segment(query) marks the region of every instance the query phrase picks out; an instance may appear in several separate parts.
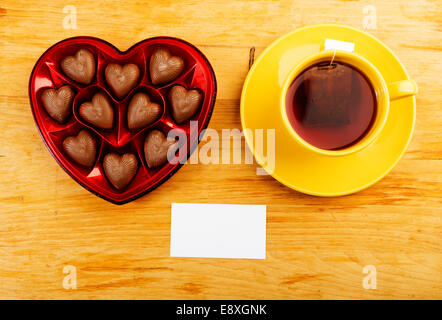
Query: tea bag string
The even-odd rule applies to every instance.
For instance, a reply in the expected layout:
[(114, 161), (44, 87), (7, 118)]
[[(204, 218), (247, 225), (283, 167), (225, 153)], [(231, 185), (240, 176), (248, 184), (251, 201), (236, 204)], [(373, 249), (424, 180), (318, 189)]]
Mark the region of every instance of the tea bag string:
[(329, 68), (330, 66), (331, 68), (334, 61), (336, 54), (336, 49), (335, 47), (334, 52), (332, 58), (330, 62)]

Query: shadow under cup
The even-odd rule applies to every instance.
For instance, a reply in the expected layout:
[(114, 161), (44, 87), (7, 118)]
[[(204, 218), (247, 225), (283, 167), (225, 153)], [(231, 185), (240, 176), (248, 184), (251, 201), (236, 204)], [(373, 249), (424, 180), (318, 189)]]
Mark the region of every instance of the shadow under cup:
[(322, 154), (331, 155), (343, 155), (355, 152), (369, 145), (376, 137), (384, 125), (389, 108), (389, 98), (386, 84), (378, 70), (365, 59), (352, 53), (337, 51), (324, 51), (301, 62), (288, 76), (283, 88), (281, 99), (282, 116), (287, 128), (295, 139), (305, 147)]

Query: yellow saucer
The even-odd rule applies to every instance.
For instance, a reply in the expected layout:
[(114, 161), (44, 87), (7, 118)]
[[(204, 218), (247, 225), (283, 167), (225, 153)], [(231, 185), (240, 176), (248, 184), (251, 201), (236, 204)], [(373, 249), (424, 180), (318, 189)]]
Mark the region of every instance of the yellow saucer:
[[(256, 159), (273, 177), (288, 187), (304, 193), (320, 196), (339, 196), (353, 193), (368, 187), (381, 179), (393, 168), (403, 155), (411, 139), (415, 121), (416, 104), (414, 96), (391, 101), (390, 112), (383, 130), (372, 144), (357, 153), (339, 157), (328, 157), (303, 148), (295, 141), (284, 127), (280, 113), (279, 98), (283, 83), (290, 71), (303, 59), (324, 49), (325, 38), (356, 43), (354, 52), (371, 62), (380, 72), (387, 83), (409, 79), (407, 72), (394, 53), (376, 38), (364, 32), (350, 27), (337, 25), (315, 25), (298, 29), (280, 38), (270, 45), (258, 58), (250, 70), (244, 84), (241, 99), (241, 121), (243, 129), (251, 129), (244, 132), (246, 140)], [(265, 159), (257, 153), (253, 145), (255, 129), (271, 129), (275, 129), (275, 166), (272, 173), (265, 165)]]

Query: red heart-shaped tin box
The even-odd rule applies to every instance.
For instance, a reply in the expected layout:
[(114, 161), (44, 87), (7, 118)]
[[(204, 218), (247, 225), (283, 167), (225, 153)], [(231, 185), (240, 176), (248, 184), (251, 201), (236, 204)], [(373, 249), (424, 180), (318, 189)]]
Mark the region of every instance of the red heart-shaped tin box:
[[(216, 80), (214, 72), (207, 58), (196, 47), (185, 41), (169, 37), (157, 37), (144, 40), (136, 44), (123, 53), (106, 41), (91, 37), (74, 37), (59, 42), (52, 46), (39, 58), (32, 71), (29, 83), (29, 93), (31, 108), (40, 134), (48, 149), (59, 164), (72, 178), (89, 191), (113, 203), (122, 204), (134, 200), (159, 186), (174, 174), (191, 154), (198, 144), (200, 132), (207, 127), (213, 110), (216, 94)], [(157, 146), (146, 147), (149, 134), (160, 131), (166, 136), (173, 129), (185, 136), (186, 143), (180, 143), (175, 155), (175, 161), (167, 161), (160, 165), (153, 166), (147, 161), (156, 161), (157, 156), (149, 157), (145, 150), (158, 150)], [(135, 95), (144, 93), (157, 108), (158, 118), (150, 124), (135, 127), (128, 126), (128, 111)], [(152, 54), (164, 49), (181, 63), (178, 75), (165, 79), (159, 84), (151, 70)], [(200, 99), (198, 109), (183, 121), (182, 115), (177, 116), (171, 106), (171, 92), (174, 87), (184, 87), (183, 91), (195, 91)], [(70, 74), (68, 69), (61, 65), (66, 57), (77, 57), (80, 49), (85, 49), (94, 57), (89, 62), (95, 70), (89, 81), (82, 81)], [(66, 138), (79, 139), (79, 132), (87, 131), (89, 140), (95, 143), (90, 165), (83, 165), (75, 160), (76, 155), (67, 153)], [(47, 105), (48, 92), (57, 90), (68, 85), (71, 98), (63, 121), (58, 121)], [(116, 70), (117, 74), (111, 79), (106, 68), (110, 65), (119, 65), (123, 67), (130, 64), (137, 66), (139, 71), (132, 86), (122, 94), (113, 85), (112, 81), (117, 82), (129, 74), (131, 70)], [(93, 116), (103, 116), (102, 110), (86, 110), (85, 103), (91, 107), (97, 93), (105, 97), (113, 112), (109, 115), (111, 126), (101, 126), (93, 121)], [(159, 73), (166, 66), (160, 62), (157, 68)], [(84, 145), (76, 151), (77, 155), (87, 149)], [(130, 177), (124, 181), (124, 172), (129, 172)], [(130, 153), (130, 162), (122, 156)], [(176, 61), (172, 59), (169, 64), (173, 67)], [(106, 159), (111, 154), (116, 158)], [(82, 68), (77, 68), (77, 72), (83, 72)], [(61, 107), (54, 102), (54, 108)]]

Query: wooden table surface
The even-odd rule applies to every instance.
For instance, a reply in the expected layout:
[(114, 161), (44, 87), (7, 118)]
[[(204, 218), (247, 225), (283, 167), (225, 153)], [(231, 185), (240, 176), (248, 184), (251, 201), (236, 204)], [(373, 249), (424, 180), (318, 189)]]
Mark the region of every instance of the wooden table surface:
[[(437, 0), (397, 1), (135, 1), (131, 4), (120, 1), (36, 1), (2, 0), (0, 6), (0, 126), (3, 136), (0, 147), (0, 298), (125, 299), (313, 299), (442, 298), (441, 214), (442, 174), (441, 104), (442, 68), (442, 2)], [(145, 38), (161, 35), (175, 36), (193, 43), (207, 55), (216, 72), (219, 90), (210, 128), (218, 130), (240, 128), (239, 101), (242, 84), (247, 73), (250, 47), (256, 47), (256, 55), (278, 37), (298, 27), (320, 23), (339, 23), (361, 28), (375, 8), (376, 28), (368, 31), (386, 43), (399, 57), (418, 86), (416, 127), (412, 141), (404, 157), (387, 177), (368, 189), (350, 196), (334, 198), (321, 198), (304, 195), (285, 187), (269, 176), (256, 176), (256, 165), (186, 165), (160, 188), (127, 205), (117, 206), (98, 198), (81, 187), (60, 168), (47, 150), (38, 133), (30, 109), (27, 92), (29, 75), (36, 60), (53, 43), (71, 36), (88, 35), (103, 38), (123, 50)], [(169, 258), (170, 210), (171, 202), (259, 204), (267, 204), (267, 258), (263, 260)], [(377, 269), (377, 289), (363, 289), (363, 267), (371, 264)], [(77, 289), (65, 289), (63, 268), (70, 265), (76, 268)], [(65, 29), (62, 22), (71, 11), (63, 12), (66, 5), (74, 5), (77, 12), (77, 29)]]

